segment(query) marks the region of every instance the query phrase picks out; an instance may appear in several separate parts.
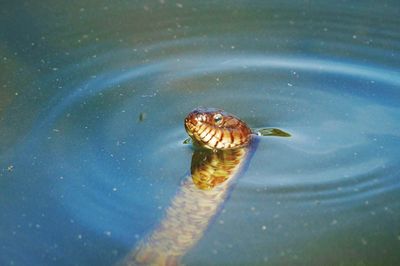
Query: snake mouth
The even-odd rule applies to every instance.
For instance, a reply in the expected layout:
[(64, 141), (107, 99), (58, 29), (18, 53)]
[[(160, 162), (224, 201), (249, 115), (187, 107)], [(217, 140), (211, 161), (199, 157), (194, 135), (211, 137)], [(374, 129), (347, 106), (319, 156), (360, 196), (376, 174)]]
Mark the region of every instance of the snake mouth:
[(194, 119), (189, 115), (190, 116), (186, 117), (184, 123), (185, 129), (189, 136), (192, 137), (194, 133), (196, 126), (195, 124), (196, 120)]
[[(186, 117), (184, 122), (185, 126), (185, 129), (193, 141), (193, 142), (196, 146), (208, 149), (215, 149), (207, 144), (209, 142), (204, 140), (205, 136), (206, 135), (211, 131), (212, 126), (208, 124), (207, 118), (208, 120), (207, 114), (197, 109), (195, 109)], [(207, 133), (202, 135), (200, 135), (201, 131)]]

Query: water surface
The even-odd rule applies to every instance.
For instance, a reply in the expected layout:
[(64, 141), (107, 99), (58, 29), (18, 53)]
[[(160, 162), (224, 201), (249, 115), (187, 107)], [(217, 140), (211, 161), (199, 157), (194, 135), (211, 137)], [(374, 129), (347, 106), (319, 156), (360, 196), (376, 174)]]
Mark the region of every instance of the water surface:
[(400, 264), (400, 181), (400, 70), (400, 6), (397, 2), (315, 1), (294, 2), (268, 1), (173, 2), (168, 0), (156, 2), (141, 1), (131, 2), (76, 1), (65, 3), (43, 2), (3, 3), (0, 19), (0, 185), (0, 265), (114, 265), (130, 252), (141, 239), (150, 233), (162, 218), (181, 181), (190, 170), (191, 148), (181, 142), (187, 137), (183, 127), (183, 117), (196, 106), (209, 106), (221, 108), (242, 118), (253, 128), (274, 127), (291, 133), (291, 138), (262, 137), (247, 171), (239, 179), (222, 211), (197, 245), (182, 260), (187, 265), (394, 265)]

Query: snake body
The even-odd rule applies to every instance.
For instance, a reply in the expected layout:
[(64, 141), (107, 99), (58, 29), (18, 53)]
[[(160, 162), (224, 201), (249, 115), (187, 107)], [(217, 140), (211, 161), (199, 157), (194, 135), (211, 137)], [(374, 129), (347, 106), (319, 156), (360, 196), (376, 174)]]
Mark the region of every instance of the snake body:
[(250, 151), (255, 148), (250, 129), (245, 123), (238, 118), (221, 110), (210, 108), (198, 108), (189, 113), (185, 120), (185, 129), (199, 149), (195, 149), (192, 159), (191, 174), (183, 180), (178, 192), (167, 209), (164, 217), (158, 226), (144, 239), (138, 245), (124, 260), (123, 265), (178, 265), (182, 256), (200, 240), (212, 219), (218, 212), (229, 193), (232, 182), (249, 159)]

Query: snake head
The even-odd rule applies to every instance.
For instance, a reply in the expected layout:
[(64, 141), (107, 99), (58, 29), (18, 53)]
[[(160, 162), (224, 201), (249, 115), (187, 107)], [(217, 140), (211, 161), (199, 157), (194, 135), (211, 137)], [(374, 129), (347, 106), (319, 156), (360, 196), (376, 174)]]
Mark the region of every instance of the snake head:
[(231, 114), (219, 109), (213, 108), (203, 108), (199, 107), (190, 112), (185, 119), (185, 128), (190, 137), (200, 146), (206, 148), (216, 150), (221, 150), (232, 149), (245, 146), (251, 141), (251, 130), (243, 121)]

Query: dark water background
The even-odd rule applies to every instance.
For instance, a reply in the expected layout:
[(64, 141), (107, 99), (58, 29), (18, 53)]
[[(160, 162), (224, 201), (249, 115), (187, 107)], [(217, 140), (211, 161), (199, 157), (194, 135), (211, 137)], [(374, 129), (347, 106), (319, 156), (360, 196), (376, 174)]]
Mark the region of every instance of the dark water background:
[(190, 110), (200, 105), (218, 107), (239, 116), (252, 127), (276, 127), (292, 133), (292, 139), (263, 137), (246, 173), (241, 177), (223, 211), (198, 244), (184, 257), (183, 262), (191, 265), (400, 265), (400, 2), (394, 1), (161, 1), (2, 1), (0, 14), (0, 265), (112, 265), (125, 256), (160, 220), (182, 179), (190, 168), (191, 148), (181, 143), (186, 137), (182, 120)]

